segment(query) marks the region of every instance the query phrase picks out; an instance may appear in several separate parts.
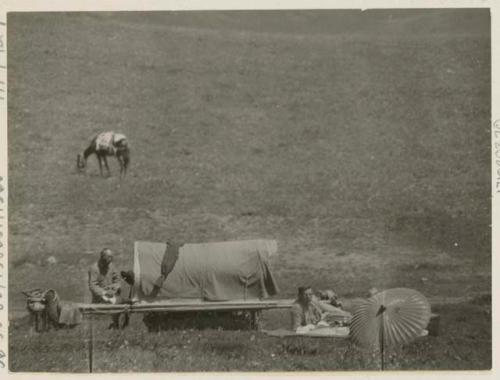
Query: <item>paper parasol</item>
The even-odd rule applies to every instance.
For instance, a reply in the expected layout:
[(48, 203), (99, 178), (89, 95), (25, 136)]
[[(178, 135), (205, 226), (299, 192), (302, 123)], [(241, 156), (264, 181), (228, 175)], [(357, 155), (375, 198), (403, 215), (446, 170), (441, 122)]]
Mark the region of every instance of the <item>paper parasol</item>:
[(355, 306), (350, 328), (351, 338), (360, 346), (373, 349), (380, 348), (382, 352), (387, 347), (407, 343), (420, 336), (428, 324), (431, 316), (431, 311), (429, 303), (425, 297), (417, 291), (405, 288), (396, 288), (383, 291), (366, 300), (362, 301)]

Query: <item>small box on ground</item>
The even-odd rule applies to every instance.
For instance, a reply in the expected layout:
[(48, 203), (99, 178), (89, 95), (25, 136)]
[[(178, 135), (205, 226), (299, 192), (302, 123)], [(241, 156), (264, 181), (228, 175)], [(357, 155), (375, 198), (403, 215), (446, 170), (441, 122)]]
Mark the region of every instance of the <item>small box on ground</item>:
[(440, 315), (432, 312), (431, 317), (429, 323), (427, 327), (429, 337), (430, 336), (437, 336), (439, 335)]

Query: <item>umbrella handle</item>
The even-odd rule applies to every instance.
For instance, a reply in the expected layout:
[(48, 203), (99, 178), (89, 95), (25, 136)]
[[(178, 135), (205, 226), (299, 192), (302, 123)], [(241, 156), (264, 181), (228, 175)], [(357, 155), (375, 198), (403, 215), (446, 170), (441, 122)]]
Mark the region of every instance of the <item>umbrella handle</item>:
[(384, 314), (382, 314), (381, 317), (380, 341), (381, 359), (381, 370), (384, 371)]

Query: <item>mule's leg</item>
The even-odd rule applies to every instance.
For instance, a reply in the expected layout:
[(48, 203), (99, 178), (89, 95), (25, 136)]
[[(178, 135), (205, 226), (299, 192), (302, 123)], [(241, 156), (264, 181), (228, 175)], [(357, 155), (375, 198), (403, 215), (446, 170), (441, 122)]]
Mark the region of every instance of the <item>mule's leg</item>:
[(124, 159), (123, 158), (120, 160), (121, 176), (124, 177), (125, 177), (127, 169), (126, 163)]
[(124, 173), (124, 164), (122, 159), (121, 156), (117, 155), (116, 157), (120, 167), (120, 178), (122, 178)]
[(100, 155), (97, 155), (97, 156), (99, 167), (100, 173), (102, 177), (103, 175), (102, 164), (102, 160)]
[(106, 156), (103, 156), (104, 163), (106, 168), (108, 177), (111, 176), (110, 170), (108, 165), (107, 158)]

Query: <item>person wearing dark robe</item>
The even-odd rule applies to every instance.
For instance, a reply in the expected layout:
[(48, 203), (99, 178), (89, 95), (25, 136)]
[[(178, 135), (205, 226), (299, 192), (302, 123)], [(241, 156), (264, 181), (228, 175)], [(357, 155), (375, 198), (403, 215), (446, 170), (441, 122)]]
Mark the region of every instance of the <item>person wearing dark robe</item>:
[[(113, 264), (113, 252), (108, 248), (104, 248), (100, 254), (99, 260), (90, 267), (88, 273), (88, 278), (89, 288), (92, 295), (92, 303), (121, 303), (120, 293), (121, 291), (121, 286), (120, 275)], [(119, 314), (113, 314), (113, 321), (109, 328), (118, 328)]]

